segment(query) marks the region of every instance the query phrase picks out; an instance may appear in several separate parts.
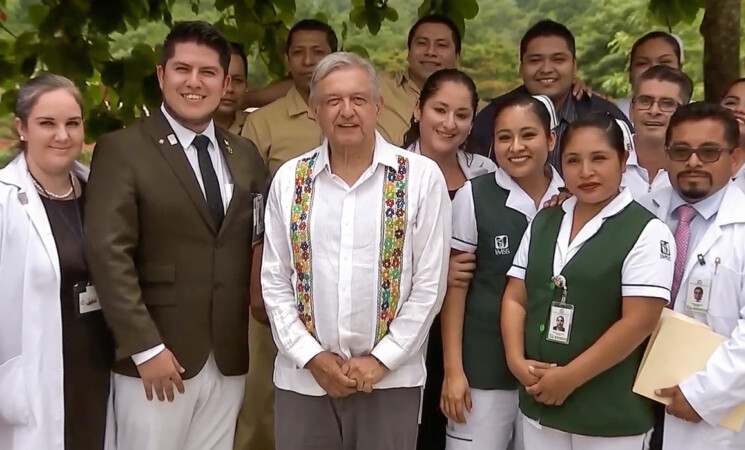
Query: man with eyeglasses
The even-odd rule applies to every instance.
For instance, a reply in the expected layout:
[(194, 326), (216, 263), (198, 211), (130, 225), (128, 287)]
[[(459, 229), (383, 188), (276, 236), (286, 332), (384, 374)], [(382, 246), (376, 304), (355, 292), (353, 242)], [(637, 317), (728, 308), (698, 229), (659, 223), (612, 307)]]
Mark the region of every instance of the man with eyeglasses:
[(634, 147), (629, 154), (626, 171), (623, 176), (622, 185), (629, 189), (634, 199), (639, 199), (648, 194), (670, 185), (665, 168), (667, 157), (665, 153), (665, 135), (670, 118), (678, 107), (689, 102), (692, 94), (693, 84), (690, 78), (684, 73), (677, 69), (662, 65), (657, 65), (648, 69), (640, 75), (636, 87), (636, 92), (631, 102), (630, 113), (635, 131), (633, 139)]
[[(745, 281), (745, 194), (730, 180), (741, 155), (738, 124), (731, 111), (717, 104), (698, 102), (679, 107), (672, 116), (666, 134), (667, 171), (671, 185), (646, 196), (640, 202), (667, 224), (674, 231), (677, 254), (669, 307), (707, 325), (714, 331), (729, 338), (710, 356), (705, 368), (684, 380), (676, 386), (659, 386), (657, 394), (670, 399), (664, 420), (663, 450), (687, 450), (700, 449), (705, 441), (707, 449), (732, 450), (745, 448), (745, 431), (735, 433), (717, 425), (737, 406), (745, 400)], [(702, 300), (697, 302), (694, 294), (696, 286), (705, 286)], [(680, 349), (679, 357), (684, 357), (684, 349)]]

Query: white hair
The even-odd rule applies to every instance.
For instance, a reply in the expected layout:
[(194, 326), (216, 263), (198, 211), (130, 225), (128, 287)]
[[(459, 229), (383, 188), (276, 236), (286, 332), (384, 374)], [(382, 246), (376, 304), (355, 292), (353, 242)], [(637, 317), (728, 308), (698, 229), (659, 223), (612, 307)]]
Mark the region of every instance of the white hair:
[(376, 70), (369, 61), (354, 53), (348, 52), (336, 52), (328, 55), (321, 60), (317, 65), (312, 75), (310, 82), (310, 93), (309, 97), (311, 101), (315, 98), (317, 84), (328, 76), (334, 71), (338, 69), (352, 67), (359, 68), (366, 72), (368, 78), (372, 88), (373, 97), (376, 102), (380, 96), (380, 85)]

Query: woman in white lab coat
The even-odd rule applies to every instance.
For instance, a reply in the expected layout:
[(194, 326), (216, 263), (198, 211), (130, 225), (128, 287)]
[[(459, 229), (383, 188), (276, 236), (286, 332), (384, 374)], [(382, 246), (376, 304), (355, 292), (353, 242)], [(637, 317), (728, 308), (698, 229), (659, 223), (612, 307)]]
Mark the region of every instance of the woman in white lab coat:
[(70, 80), (56, 75), (44, 74), (30, 80), (19, 89), (15, 112), (15, 126), (20, 138), (20, 152), (0, 173), (0, 365), (0, 447), (4, 450), (98, 450), (103, 448), (112, 350), (112, 343), (88, 280), (83, 248), (82, 219), (82, 197), (89, 170), (75, 160), (81, 151), (84, 135), (80, 92)]

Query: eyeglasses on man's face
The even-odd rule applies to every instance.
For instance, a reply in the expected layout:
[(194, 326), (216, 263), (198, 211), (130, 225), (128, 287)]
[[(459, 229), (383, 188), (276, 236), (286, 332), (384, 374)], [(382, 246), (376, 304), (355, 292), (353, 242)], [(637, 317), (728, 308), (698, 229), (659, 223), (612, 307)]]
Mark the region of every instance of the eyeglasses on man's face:
[(667, 97), (656, 98), (648, 95), (639, 95), (634, 98), (632, 102), (637, 110), (649, 110), (655, 102), (657, 103), (660, 111), (665, 112), (673, 112), (681, 105), (677, 100)]
[(673, 161), (680, 162), (684, 162), (688, 161), (691, 155), (695, 153), (700, 161), (706, 163), (710, 163), (717, 162), (724, 151), (731, 151), (731, 148), (725, 148), (715, 144), (704, 144), (697, 148), (691, 147), (685, 144), (674, 144), (667, 147), (667, 153), (669, 158)]

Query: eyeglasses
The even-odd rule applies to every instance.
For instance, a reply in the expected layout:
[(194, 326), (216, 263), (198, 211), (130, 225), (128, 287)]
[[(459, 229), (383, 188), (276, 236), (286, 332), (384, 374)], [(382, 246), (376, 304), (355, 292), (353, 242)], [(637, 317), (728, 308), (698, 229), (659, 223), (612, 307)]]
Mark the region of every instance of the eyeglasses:
[(672, 161), (681, 162), (688, 161), (691, 155), (695, 153), (700, 161), (706, 163), (712, 163), (718, 161), (722, 152), (733, 150), (730, 148), (725, 148), (710, 144), (705, 144), (697, 148), (693, 148), (686, 145), (677, 144), (667, 147), (668, 156)]
[(680, 105), (680, 103), (674, 99), (667, 97), (662, 97), (658, 99), (651, 96), (641, 95), (634, 98), (632, 102), (638, 110), (649, 110), (655, 102), (657, 103), (661, 112), (674, 112)]

